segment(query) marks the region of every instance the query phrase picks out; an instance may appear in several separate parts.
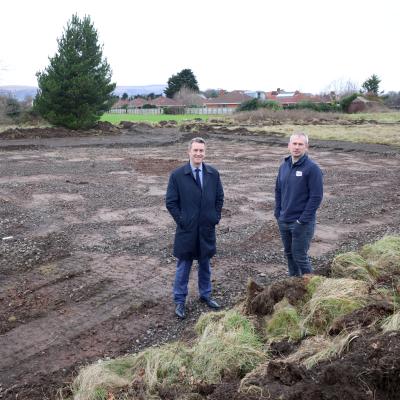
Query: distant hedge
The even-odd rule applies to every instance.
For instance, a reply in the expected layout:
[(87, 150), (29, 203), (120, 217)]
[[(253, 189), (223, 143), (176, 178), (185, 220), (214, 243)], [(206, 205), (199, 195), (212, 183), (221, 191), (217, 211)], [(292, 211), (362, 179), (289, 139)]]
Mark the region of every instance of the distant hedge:
[(309, 101), (302, 101), (298, 103), (282, 106), (279, 102), (271, 100), (261, 100), (255, 98), (244, 102), (238, 107), (237, 112), (249, 111), (253, 111), (261, 108), (265, 108), (275, 110), (287, 109), (292, 110), (304, 109), (308, 109), (319, 112), (331, 112), (340, 111), (341, 107), (337, 104), (331, 103), (320, 103)]

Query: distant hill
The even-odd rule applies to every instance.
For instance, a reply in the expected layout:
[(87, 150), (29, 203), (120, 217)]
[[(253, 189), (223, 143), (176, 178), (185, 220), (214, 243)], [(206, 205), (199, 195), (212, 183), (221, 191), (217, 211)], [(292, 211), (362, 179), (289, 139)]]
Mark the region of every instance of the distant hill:
[(115, 90), (114, 89), (114, 94), (121, 96), (125, 93), (127, 93), (129, 97), (130, 96), (141, 95), (148, 95), (152, 93), (156, 94), (155, 95), (159, 94), (163, 94), (164, 90), (167, 86), (166, 84), (163, 85), (159, 84), (157, 85), (134, 86), (117, 86)]
[[(148, 95), (152, 93), (157, 94), (162, 94), (167, 85), (163, 85), (159, 84), (159, 85), (130, 86), (117, 86), (114, 92), (115, 95), (122, 96), (126, 92), (128, 96), (143, 95)], [(20, 86), (14, 85), (12, 86), (0, 86), (0, 95), (9, 95), (15, 98), (20, 101), (24, 100), (28, 97), (35, 97), (38, 89), (37, 87), (25, 86)]]
[(13, 97), (20, 101), (22, 101), (29, 97), (34, 98), (38, 90), (37, 87), (27, 86), (20, 86), (14, 85), (12, 86), (0, 86), (0, 95), (12, 96)]

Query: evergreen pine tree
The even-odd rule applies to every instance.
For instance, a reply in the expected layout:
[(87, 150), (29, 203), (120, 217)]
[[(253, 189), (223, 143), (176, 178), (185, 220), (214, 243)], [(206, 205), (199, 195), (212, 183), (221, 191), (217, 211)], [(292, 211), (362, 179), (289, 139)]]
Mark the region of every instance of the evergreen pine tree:
[(177, 74), (170, 77), (167, 83), (168, 85), (164, 91), (165, 95), (169, 98), (173, 98), (175, 94), (179, 92), (181, 88), (185, 87), (186, 88), (191, 90), (195, 92), (199, 92), (199, 89), (196, 77), (194, 75), (191, 69), (184, 69)]
[(379, 89), (379, 85), (381, 81), (377, 75), (375, 74), (374, 74), (363, 83), (362, 88), (366, 90), (367, 93), (371, 93), (375, 95), (378, 95)]
[(115, 88), (115, 83), (111, 83), (111, 70), (109, 65), (102, 55), (102, 47), (98, 43), (98, 35), (88, 15), (81, 20), (77, 15), (73, 15), (60, 39), (57, 39), (58, 45), (58, 51), (53, 58), (49, 58), (50, 64), (44, 71), (37, 73), (39, 90), (34, 102), (34, 107), (46, 120), (55, 125), (67, 127), (73, 129), (88, 128), (92, 127), (105, 111), (109, 109), (113, 100), (112, 92)]

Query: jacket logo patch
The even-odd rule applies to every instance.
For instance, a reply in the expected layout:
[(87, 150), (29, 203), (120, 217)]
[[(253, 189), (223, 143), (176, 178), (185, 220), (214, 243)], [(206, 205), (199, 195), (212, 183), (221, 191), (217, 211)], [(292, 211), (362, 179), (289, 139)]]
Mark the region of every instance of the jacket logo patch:
[(302, 176), (302, 171), (296, 171), (296, 176)]

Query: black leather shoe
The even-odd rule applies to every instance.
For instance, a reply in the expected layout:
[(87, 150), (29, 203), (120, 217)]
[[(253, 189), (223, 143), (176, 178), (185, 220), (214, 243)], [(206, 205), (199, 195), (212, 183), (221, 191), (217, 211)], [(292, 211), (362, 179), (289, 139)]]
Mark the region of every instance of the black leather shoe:
[(183, 304), (177, 304), (175, 310), (175, 314), (181, 319), (185, 319), (186, 317), (185, 309), (185, 305)]
[(220, 309), (221, 307), (216, 301), (211, 298), (202, 298), (201, 296), (200, 301), (202, 302), (206, 304), (207, 304), (208, 307), (214, 309)]

